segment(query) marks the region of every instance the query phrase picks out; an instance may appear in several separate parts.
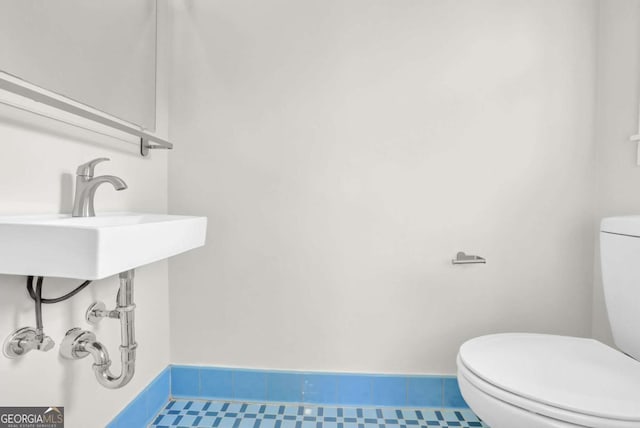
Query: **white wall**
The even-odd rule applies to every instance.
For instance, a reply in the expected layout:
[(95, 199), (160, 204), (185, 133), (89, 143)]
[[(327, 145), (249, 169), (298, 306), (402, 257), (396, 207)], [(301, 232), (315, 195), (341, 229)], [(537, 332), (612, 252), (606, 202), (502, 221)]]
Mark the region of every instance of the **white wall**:
[[(640, 0), (601, 0), (599, 18), (598, 59), (597, 132), (596, 136), (597, 164), (597, 218), (616, 215), (638, 214), (640, 210), (640, 167), (636, 165), (637, 145), (629, 141), (629, 136), (638, 133), (638, 109), (640, 90)], [(593, 334), (596, 338), (612, 344), (610, 327), (607, 317), (601, 279), (598, 250), (596, 251), (595, 268), (595, 283), (593, 313)]]
[[(96, 193), (96, 211), (130, 210), (144, 212), (165, 212), (167, 208), (167, 153), (153, 153), (152, 159), (142, 159), (137, 153), (137, 147), (0, 105), (0, 215), (27, 213), (70, 213), (73, 194), (73, 179), (77, 165), (93, 158), (104, 156), (111, 158), (111, 162), (98, 166), (96, 174), (114, 174), (124, 179), (130, 187), (121, 193), (104, 185)], [(67, 427), (91, 427), (104, 426), (154, 378), (169, 362), (168, 275), (166, 261), (139, 268), (136, 273), (135, 300), (138, 306), (136, 313), (136, 337), (139, 344), (136, 375), (129, 385), (119, 390), (107, 390), (98, 384), (92, 371), (90, 358), (78, 361), (65, 361), (58, 356), (58, 346), (47, 353), (35, 351), (18, 360), (9, 360), (0, 356), (0, 401), (1, 405), (65, 406)], [(114, 305), (118, 284), (116, 276), (95, 283), (68, 301), (43, 307), (45, 332), (59, 345), (66, 331), (72, 327), (91, 328), (83, 319), (86, 308), (93, 300), (103, 300), (109, 307)], [(35, 326), (34, 306), (25, 289), (25, 277), (0, 275), (2, 294), (0, 301), (0, 336), (2, 340), (18, 327)], [(117, 373), (120, 369), (118, 345), (120, 340), (119, 322), (107, 320), (95, 329), (99, 340), (106, 344), (115, 360), (112, 369)], [(44, 297), (64, 294), (79, 283), (78, 279), (60, 280), (45, 280)], [(159, 83), (160, 104), (158, 122), (162, 133), (166, 134), (166, 83), (162, 65)]]
[[(170, 91), (170, 135), (179, 148), (169, 159), (169, 210), (209, 216), (208, 246), (203, 250), (174, 258), (170, 265), (172, 362), (250, 367), (393, 373), (453, 373), (458, 344), (476, 335), (504, 331), (530, 331), (589, 336), (591, 327), (593, 231), (595, 51), (596, 2), (583, 0), (397, 1), (390, 0), (314, 1), (191, 0), (174, 2)], [(487, 257), (487, 266), (451, 267), (450, 260), (459, 249)]]

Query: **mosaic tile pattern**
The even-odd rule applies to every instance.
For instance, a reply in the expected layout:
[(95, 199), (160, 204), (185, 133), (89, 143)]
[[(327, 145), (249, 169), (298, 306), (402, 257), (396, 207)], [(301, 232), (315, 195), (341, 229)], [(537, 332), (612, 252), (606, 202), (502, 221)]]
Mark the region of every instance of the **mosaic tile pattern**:
[(155, 428), (193, 427), (202, 428), (357, 428), (418, 428), (441, 427), (488, 427), (468, 409), (408, 409), (322, 406), (244, 403), (220, 401), (171, 400), (153, 421), (150, 427)]

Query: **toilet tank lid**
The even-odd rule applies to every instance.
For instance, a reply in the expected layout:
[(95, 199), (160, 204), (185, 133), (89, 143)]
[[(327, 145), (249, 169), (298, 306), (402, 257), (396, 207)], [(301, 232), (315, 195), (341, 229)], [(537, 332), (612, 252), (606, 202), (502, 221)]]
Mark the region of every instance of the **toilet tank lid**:
[(640, 237), (640, 215), (635, 215), (633, 216), (628, 216), (610, 217), (604, 218), (601, 222), (600, 231), (603, 232), (625, 235), (636, 237)]
[(522, 333), (507, 333), (479, 337), (469, 340), (461, 346), (459, 356), (464, 366), (476, 375), (492, 385), (525, 398), (562, 409), (597, 417), (640, 422), (640, 363), (625, 355), (593, 339), (551, 335)]

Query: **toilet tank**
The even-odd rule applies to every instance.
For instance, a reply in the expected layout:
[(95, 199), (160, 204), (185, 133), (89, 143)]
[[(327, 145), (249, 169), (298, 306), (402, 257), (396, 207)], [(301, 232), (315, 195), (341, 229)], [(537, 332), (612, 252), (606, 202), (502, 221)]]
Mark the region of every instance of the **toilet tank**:
[(606, 305), (615, 343), (619, 349), (636, 359), (640, 361), (640, 216), (627, 216), (606, 218), (602, 220), (600, 231), (600, 249), (603, 283)]

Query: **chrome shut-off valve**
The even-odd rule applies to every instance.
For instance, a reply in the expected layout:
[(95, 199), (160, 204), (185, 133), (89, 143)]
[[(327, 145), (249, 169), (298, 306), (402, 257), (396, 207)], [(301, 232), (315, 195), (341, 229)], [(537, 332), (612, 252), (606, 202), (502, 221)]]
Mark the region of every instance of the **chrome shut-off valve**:
[(3, 347), (3, 353), (5, 357), (12, 359), (20, 358), (32, 350), (37, 350), (45, 352), (50, 350), (55, 346), (55, 342), (41, 331), (32, 327), (23, 327), (13, 332), (5, 341)]
[(120, 313), (117, 309), (111, 310), (107, 310), (105, 305), (102, 301), (97, 301), (92, 303), (88, 308), (85, 313), (85, 318), (88, 323), (92, 325), (97, 325), (105, 318), (120, 319)]

